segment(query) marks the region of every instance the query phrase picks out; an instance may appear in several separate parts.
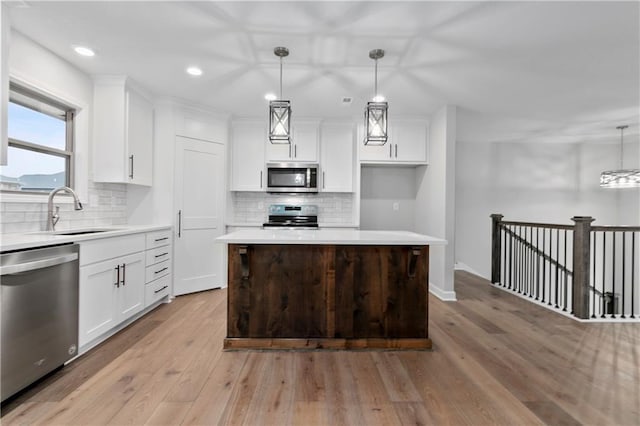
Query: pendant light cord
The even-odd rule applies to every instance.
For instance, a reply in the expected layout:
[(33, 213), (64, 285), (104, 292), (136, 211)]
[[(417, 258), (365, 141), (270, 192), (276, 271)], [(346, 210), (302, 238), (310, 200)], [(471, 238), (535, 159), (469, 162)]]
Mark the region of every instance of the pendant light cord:
[(620, 159), (620, 169), (623, 169), (623, 157), (624, 159), (623, 152), (624, 148), (623, 139), (624, 126), (622, 126), (620, 127), (621, 133), (621, 140)]
[(374, 92), (374, 99), (373, 99), (375, 102), (378, 95), (377, 86), (377, 74), (378, 76), (377, 68), (378, 60), (376, 57), (375, 62), (375, 71), (374, 76), (375, 74)]
[(283, 60), (281, 55), (280, 58), (280, 100), (282, 100), (283, 99), (282, 94), (282, 82), (283, 64)]

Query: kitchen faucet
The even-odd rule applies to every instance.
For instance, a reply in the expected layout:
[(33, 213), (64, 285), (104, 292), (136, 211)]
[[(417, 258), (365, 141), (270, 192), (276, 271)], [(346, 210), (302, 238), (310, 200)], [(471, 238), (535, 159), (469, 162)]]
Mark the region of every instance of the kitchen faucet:
[(74, 200), (74, 210), (82, 210), (83, 206), (74, 190), (68, 187), (64, 186), (52, 190), (49, 194), (48, 199), (47, 227), (46, 230), (49, 231), (54, 231), (56, 223), (59, 221), (59, 206), (56, 206), (55, 214), (53, 211), (53, 198), (58, 192), (65, 191), (69, 193), (73, 196)]

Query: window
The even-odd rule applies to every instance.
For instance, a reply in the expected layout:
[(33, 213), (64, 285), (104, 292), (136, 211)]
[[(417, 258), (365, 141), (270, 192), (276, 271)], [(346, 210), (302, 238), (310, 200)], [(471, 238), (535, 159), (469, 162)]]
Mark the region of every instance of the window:
[(68, 106), (30, 90), (11, 83), (9, 94), (8, 121), (8, 137), (7, 166), (0, 166), (0, 190), (15, 192), (48, 192), (57, 187), (73, 185), (73, 130), (74, 110)]

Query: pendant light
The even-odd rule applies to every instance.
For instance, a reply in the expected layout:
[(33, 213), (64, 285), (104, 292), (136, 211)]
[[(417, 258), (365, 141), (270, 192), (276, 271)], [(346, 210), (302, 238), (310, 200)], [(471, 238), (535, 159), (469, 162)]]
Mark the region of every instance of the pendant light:
[(640, 187), (640, 169), (623, 169), (623, 152), (624, 148), (623, 141), (623, 134), (628, 125), (623, 125), (615, 127), (621, 131), (620, 146), (620, 169), (616, 170), (602, 171), (600, 179), (600, 186), (604, 188), (629, 188)]
[(280, 95), (278, 99), (270, 101), (269, 106), (269, 139), (272, 144), (290, 144), (291, 136), (290, 125), (291, 109), (289, 100), (282, 100), (282, 66), (283, 58), (289, 55), (289, 50), (285, 47), (275, 47), (274, 54), (280, 58)]
[(387, 118), (388, 106), (387, 102), (382, 102), (381, 98), (378, 94), (377, 81), (377, 71), (378, 59), (384, 57), (384, 50), (380, 49), (374, 49), (369, 52), (369, 57), (375, 61), (375, 76), (374, 97), (371, 102), (368, 102), (365, 111), (365, 136), (364, 145), (384, 145), (387, 141), (388, 137), (387, 124)]

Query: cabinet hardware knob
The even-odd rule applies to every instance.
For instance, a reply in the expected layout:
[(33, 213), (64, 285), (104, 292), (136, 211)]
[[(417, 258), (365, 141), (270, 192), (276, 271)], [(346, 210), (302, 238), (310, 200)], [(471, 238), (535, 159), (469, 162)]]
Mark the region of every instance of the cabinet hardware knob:
[(155, 242), (159, 242), (162, 241), (167, 240), (170, 238), (168, 237), (162, 237), (164, 238), (155, 239)]
[(120, 285), (120, 265), (118, 265), (113, 269), (116, 269), (117, 273), (117, 278), (115, 283), (114, 284), (118, 289)]
[(130, 169), (129, 178), (132, 179), (133, 179), (134, 175), (134, 155), (130, 155), (129, 157), (130, 163)]
[(181, 238), (181, 230), (182, 214), (181, 210), (179, 210), (178, 215), (178, 238)]
[(122, 278), (121, 283), (124, 287), (126, 279), (125, 277), (126, 269), (126, 265), (124, 262), (122, 265)]
[(164, 252), (166, 253), (162, 253), (154, 256), (156, 258), (157, 258), (168, 255), (168, 252)]
[(154, 274), (157, 274), (165, 271), (169, 268), (167, 267), (165, 267), (159, 270), (154, 272)]

